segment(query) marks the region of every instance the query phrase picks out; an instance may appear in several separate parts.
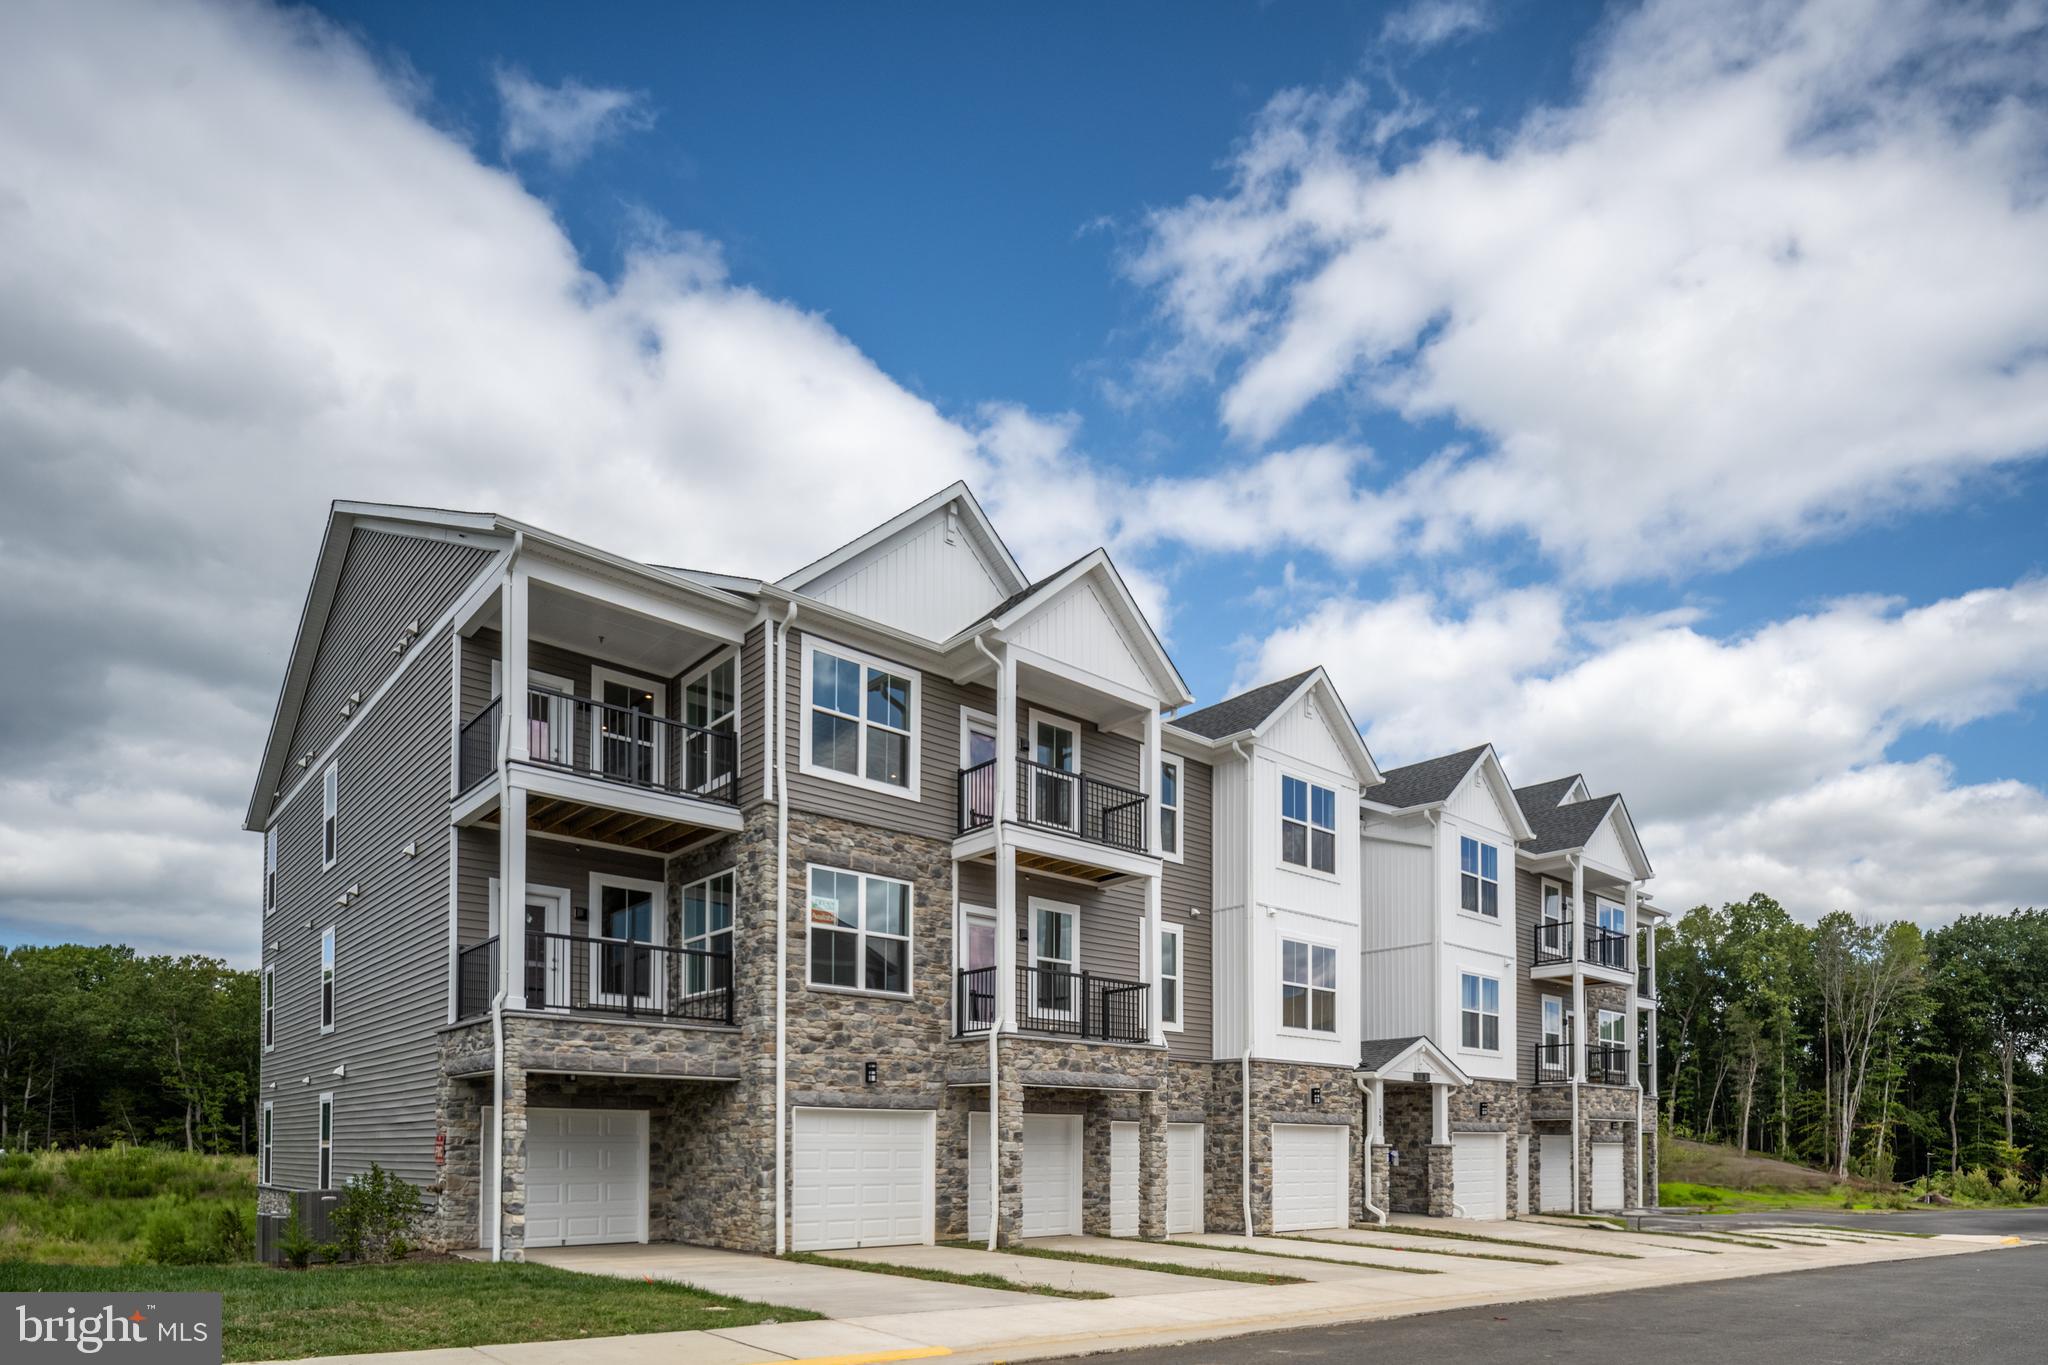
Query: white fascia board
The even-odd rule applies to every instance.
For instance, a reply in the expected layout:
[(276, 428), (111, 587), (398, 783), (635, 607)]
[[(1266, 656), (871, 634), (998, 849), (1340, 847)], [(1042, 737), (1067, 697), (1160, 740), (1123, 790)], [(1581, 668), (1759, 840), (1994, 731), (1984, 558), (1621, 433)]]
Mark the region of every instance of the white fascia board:
[(661, 569), (513, 519), (500, 517), (496, 520), (503, 530), (523, 534), (528, 550), (545, 549), (551, 551), (556, 559), (571, 563), (580, 559), (589, 565), (600, 566), (626, 581), (661, 585), (737, 611), (753, 612), (754, 603), (746, 596), (710, 585), (670, 570)]
[[(1445, 1076), (1461, 1087), (1471, 1083), (1472, 1078), (1425, 1036), (1416, 1040), (1407, 1048), (1375, 1069), (1357, 1068), (1358, 1074), (1368, 1079), (1380, 1079), (1409, 1083), (1415, 1070), (1427, 1070), (1433, 1076)], [(1424, 1066), (1417, 1066), (1418, 1061), (1425, 1062)]]
[[(896, 661), (942, 675), (946, 673), (947, 659), (931, 640), (776, 585), (763, 585), (760, 596), (762, 604), (778, 604), (766, 611), (768, 618), (779, 625), (786, 613), (786, 605), (793, 602), (799, 606), (793, 629), (844, 637), (846, 644), (885, 651)], [(819, 626), (819, 621), (829, 623), (831, 630), (823, 631)], [(870, 640), (883, 643), (868, 644)]]
[[(1534, 832), (1520, 806), (1510, 780), (1493, 747), (1488, 743), (1474, 767), (1485, 771), (1497, 805), (1506, 813), (1509, 823), (1509, 833), (1517, 842), (1533, 837)], [(1469, 771), (1459, 785), (1472, 778)]]
[(1137, 604), (1105, 550), (1098, 548), (1070, 565), (1057, 576), (1037, 586), (1028, 598), (1012, 606), (1002, 616), (974, 624), (944, 643), (949, 650), (991, 627), (1004, 634), (1043, 608), (1067, 588), (1087, 577), (1108, 588), (1110, 606), (1126, 636), (1138, 645), (1138, 656), (1159, 690), (1161, 702), (1172, 709), (1187, 705), (1195, 699), (1147, 618)]
[[(1308, 677), (1279, 705), (1273, 708), (1254, 730), (1246, 732), (1252, 738), (1259, 738), (1284, 714), (1296, 705), (1311, 691), (1320, 691), (1324, 703), (1317, 714), (1351, 759), (1355, 777), (1362, 789), (1378, 784), (1383, 778), (1342, 700), (1322, 667), (1318, 665)], [(1333, 713), (1344, 718), (1340, 725), (1331, 719)], [(1234, 736), (1219, 742), (1227, 744)]]
[(1625, 799), (1617, 795), (1606, 819), (1616, 822), (1617, 832), (1630, 856), (1636, 881), (1645, 881), (1654, 877), (1654, 871), (1641, 844), (1631, 815), (1626, 806)]
[(970, 533), (980, 540), (999, 571), (1007, 574), (1011, 580), (1005, 590), (1005, 595), (1021, 591), (1030, 583), (964, 481), (957, 481), (881, 524), (774, 582), (772, 586), (793, 593), (904, 530), (956, 499), (964, 510)]

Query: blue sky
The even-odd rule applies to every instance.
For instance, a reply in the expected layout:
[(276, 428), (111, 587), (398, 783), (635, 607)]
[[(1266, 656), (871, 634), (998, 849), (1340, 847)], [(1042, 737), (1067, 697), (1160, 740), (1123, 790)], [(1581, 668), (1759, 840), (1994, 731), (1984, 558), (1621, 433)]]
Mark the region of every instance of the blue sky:
[(0, 219), (0, 436), (14, 496), (0, 513), (0, 570), (19, 586), (0, 618), (21, 648), (0, 674), (0, 941), (91, 934), (249, 956), (255, 843), (236, 828), (326, 503), (340, 497), (491, 507), (653, 560), (777, 574), (956, 477), (970, 478), (1029, 569), (1109, 544), (1201, 699), (1317, 661), (1330, 667), (1379, 758), (1399, 764), (1490, 738), (1523, 783), (1575, 768), (1628, 795), (1670, 902), (1777, 893), (1807, 918), (1833, 907), (1928, 920), (2040, 900), (2048, 877), (2048, 581), (2048, 210), (2048, 21), (2039, 3), (1800, 0), (1605, 4), (1416, 0), (1396, 5), (629, 6), (334, 4), (315, 11), (176, 0), (96, 25), (55, 4), (0, 16), (0, 183), (29, 187)]

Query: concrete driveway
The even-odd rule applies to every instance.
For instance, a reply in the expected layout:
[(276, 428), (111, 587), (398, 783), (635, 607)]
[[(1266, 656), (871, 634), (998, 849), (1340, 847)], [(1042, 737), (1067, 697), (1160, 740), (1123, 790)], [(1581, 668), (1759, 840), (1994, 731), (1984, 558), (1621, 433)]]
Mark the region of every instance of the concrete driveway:
[[(900, 1246), (830, 1252), (834, 1259), (941, 1270), (959, 1274), (995, 1274), (1016, 1282), (1035, 1284), (1063, 1290), (1102, 1293), (1120, 1297), (1184, 1293), (1216, 1288), (1217, 1280), (1010, 1253), (941, 1246)], [(1126, 1244), (1105, 1239), (1085, 1239), (1081, 1242), (1099, 1241), (1102, 1245), (1066, 1248), (1125, 1259), (1141, 1259), (1129, 1255)], [(1032, 1245), (1050, 1245), (1050, 1241), (1034, 1241)]]
[(549, 1248), (527, 1252), (528, 1261), (586, 1273), (684, 1283), (718, 1294), (809, 1310), (837, 1320), (870, 1315), (882, 1308), (898, 1313), (1036, 1306), (1047, 1301), (1042, 1296), (899, 1277), (882, 1278), (867, 1271), (819, 1266), (715, 1249), (658, 1243)]

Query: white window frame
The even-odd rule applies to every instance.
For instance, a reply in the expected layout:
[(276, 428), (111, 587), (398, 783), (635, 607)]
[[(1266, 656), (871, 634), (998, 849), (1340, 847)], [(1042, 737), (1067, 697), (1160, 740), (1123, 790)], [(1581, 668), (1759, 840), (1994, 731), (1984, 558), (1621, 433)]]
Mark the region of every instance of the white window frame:
[(276, 1009), (275, 986), (275, 964), (264, 965), (262, 976), (261, 1050), (267, 1054), (275, 1048), (275, 1015)]
[(338, 759), (327, 763), (322, 775), (322, 870), (332, 870), (338, 861), (339, 846), (338, 833)]
[[(1336, 945), (1293, 934), (1283, 934), (1279, 939), (1276, 965), (1280, 982), (1278, 1003), (1281, 1032), (1288, 1035), (1319, 1038), (1334, 1038), (1341, 1035), (1341, 956)], [(1301, 985), (1307, 992), (1307, 1025), (1293, 1025), (1286, 1022), (1286, 988), (1291, 985)], [(1308, 949), (1308, 976), (1302, 981), (1289, 981), (1286, 972), (1287, 947), (1291, 944), (1303, 945)], [(1316, 1028), (1313, 1023), (1315, 1016), (1314, 1000), (1318, 991), (1331, 995), (1331, 1026), (1328, 1030)], [(1327, 988), (1314, 985), (1316, 954), (1319, 950), (1331, 954), (1333, 985)]]
[(336, 1029), (338, 1017), (337, 987), (338, 983), (338, 954), (336, 940), (336, 926), (330, 924), (321, 932), (317, 1008), (321, 1034), (332, 1034)]
[[(1539, 925), (1559, 924), (1567, 926), (1558, 937), (1564, 941), (1545, 944), (1546, 950), (1576, 953), (1576, 947), (1568, 940), (1572, 936), (1570, 898), (1568, 888), (1561, 881), (1545, 877), (1539, 881)], [(1550, 913), (1553, 895), (1557, 909), (1555, 917)]]
[[(822, 992), (863, 995), (887, 999), (912, 999), (915, 994), (915, 931), (917, 908), (915, 884), (907, 880), (823, 863), (806, 863), (804, 877), (805, 915), (803, 940), (805, 959), (804, 983), (808, 989)], [(814, 979), (811, 947), (813, 924), (810, 917), (811, 886), (817, 870), (855, 878), (860, 886), (859, 920), (856, 927), (830, 926), (836, 933), (855, 933), (855, 956), (860, 984), (849, 986)], [(904, 977), (906, 988), (899, 992), (865, 986), (866, 946), (869, 937), (867, 895), (869, 882), (882, 882), (905, 888), (905, 923), (902, 935), (875, 932), (875, 937), (904, 943)]]
[(264, 831), (263, 911), (266, 917), (275, 911), (276, 906), (277, 828), (273, 825)]
[[(1024, 965), (1034, 974), (1027, 978), (1035, 989), (1041, 989), (1037, 971), (1063, 969), (1070, 974), (1066, 988), (1068, 1005), (1063, 1009), (1033, 1001), (1028, 1008), (1035, 1017), (1078, 1019), (1082, 1002), (1078, 986), (1071, 979), (1081, 971), (1079, 937), (1081, 920), (1079, 904), (1035, 896), (1027, 897), (1026, 952)], [(1072, 957), (1064, 959), (1053, 957), (1043, 951), (1040, 923), (1041, 911), (1066, 920), (1065, 935), (1071, 947)]]
[[(601, 999), (610, 1004), (628, 1003), (628, 993), (600, 992), (603, 944), (624, 944), (630, 941), (603, 934), (603, 892), (607, 888), (646, 892), (651, 896), (650, 939), (629, 942), (643, 942), (658, 950), (666, 945), (666, 887), (662, 882), (613, 874), (593, 872), (589, 874), (588, 899), (590, 932), (588, 994), (593, 1003)], [(650, 963), (650, 994), (630, 993), (630, 1008), (658, 1010), (665, 1004), (667, 955), (656, 952)]]
[[(1595, 897), (1595, 922), (1597, 927), (1614, 931), (1626, 937), (1629, 931), (1625, 904)], [(1607, 919), (1611, 911), (1615, 922), (1610, 924)]]
[[(658, 721), (666, 721), (667, 684), (657, 679), (601, 665), (593, 665), (591, 669), (588, 772), (600, 778), (605, 777), (603, 727), (605, 715), (604, 684), (611, 683), (649, 693), (652, 701), (651, 715)], [(658, 723), (653, 726), (651, 784), (658, 787), (667, 784), (667, 725)]]
[(273, 1182), (274, 1160), (274, 1128), (273, 1101), (265, 1100), (262, 1106), (259, 1140), (259, 1184), (268, 1185)]
[[(1080, 720), (1034, 707), (1027, 710), (1025, 745), (1025, 756), (1033, 766), (1020, 778), (1026, 785), (1027, 810), (1031, 821), (1044, 827), (1084, 835), (1088, 815), (1084, 807), (1082, 727)], [(1073, 779), (1066, 784), (1073, 818), (1063, 825), (1050, 820), (1038, 810), (1039, 778), (1041, 769), (1049, 773), (1066, 773)], [(1040, 764), (1037, 758), (1036, 733), (1041, 722), (1072, 734), (1072, 769), (1061, 770), (1049, 764)], [(1057, 777), (1046, 781), (1057, 783)]]
[[(824, 638), (805, 635), (801, 651), (799, 751), (799, 771), (807, 776), (858, 787), (914, 802), (921, 798), (923, 676), (919, 670)], [(812, 764), (814, 655), (821, 652), (854, 664), (861, 668), (861, 697), (865, 697), (868, 670), (873, 669), (906, 679), (909, 684), (907, 771), (908, 786), (898, 786), (866, 777), (867, 740), (870, 727), (894, 734), (906, 733), (867, 719), (865, 705), (860, 705), (858, 716), (848, 717), (857, 721), (857, 771), (850, 774)]]
[[(1500, 847), (1472, 835), (1459, 834), (1458, 912), (1497, 923), (1500, 917), (1501, 885), (1499, 874)], [(1463, 892), (1465, 880), (1470, 878), (1474, 885), (1474, 908), (1464, 906)], [(1464, 847), (1467, 843), (1474, 847), (1474, 866), (1472, 871), (1466, 871), (1464, 865)], [(1489, 878), (1484, 872), (1486, 856), (1491, 851), (1495, 861), (1495, 875)], [(1488, 885), (1494, 889), (1494, 909), (1490, 912), (1485, 909), (1485, 892)]]
[[(739, 737), (742, 732), (743, 651), (736, 645), (716, 652), (681, 678), (678, 693), (683, 712), (679, 718), (685, 726), (689, 726), (689, 692), (692, 685), (706, 678), (718, 668), (730, 661), (733, 675), (732, 707), (725, 717), (713, 717), (703, 729), (713, 730), (720, 720), (730, 719), (733, 741), (734, 769), (728, 780), (734, 786), (739, 782)], [(709, 780), (692, 790), (703, 792), (719, 790), (720, 784), (714, 780)], [(686, 730), (682, 741), (686, 756), (690, 735)]]
[[(1161, 770), (1156, 797), (1162, 817), (1166, 811), (1173, 811), (1175, 833), (1174, 848), (1169, 852), (1162, 846), (1158, 853), (1166, 861), (1183, 864), (1185, 855), (1186, 833), (1185, 809), (1186, 795), (1186, 772), (1183, 760), (1178, 756), (1161, 753), (1159, 761)], [(1175, 800), (1170, 806), (1164, 800), (1165, 783), (1163, 770), (1169, 767), (1173, 769)]]
[[(1280, 866), (1290, 872), (1330, 881), (1339, 880), (1338, 868), (1341, 862), (1338, 835), (1339, 815), (1336, 789), (1297, 773), (1280, 770), (1277, 787), (1281, 830), (1277, 850)], [(1286, 815), (1286, 785), (1289, 780), (1301, 783), (1306, 789), (1306, 806), (1305, 819), (1298, 821)], [(1333, 864), (1328, 872), (1314, 867), (1314, 833), (1326, 828), (1331, 836)], [(1288, 825), (1302, 826), (1306, 862), (1296, 863), (1287, 858), (1285, 832)], [(1331, 799), (1332, 823), (1327, 827), (1316, 824), (1314, 818), (1315, 794), (1318, 790), (1328, 793)]]
[[(1624, 1012), (1600, 1008), (1596, 1014), (1596, 1029), (1594, 1041), (1604, 1047), (1627, 1048), (1627, 1042)], [(1614, 1028), (1614, 1037), (1607, 1036), (1610, 1022)]]
[[(679, 947), (688, 950), (716, 951), (712, 942), (721, 937), (725, 938), (728, 957), (728, 986), (733, 979), (736, 962), (736, 932), (738, 916), (737, 887), (737, 868), (728, 868), (691, 881), (680, 888), (678, 907)], [(720, 880), (730, 880), (732, 888), (731, 918), (724, 930), (709, 929), (708, 909), (706, 933), (694, 936), (688, 933), (687, 909), (690, 893)], [(700, 991), (692, 991), (687, 987), (692, 960), (687, 958), (682, 961), (683, 993), (685, 999), (712, 993), (718, 987), (708, 984)]]
[(316, 1189), (333, 1189), (334, 1167), (334, 1132), (335, 1092), (320, 1092), (317, 1103), (315, 1131), (316, 1143)]
[[(1158, 958), (1161, 995), (1161, 1017), (1163, 1031), (1180, 1033), (1185, 1028), (1186, 989), (1185, 939), (1182, 926), (1162, 923), (1160, 930), (1161, 945)], [(1170, 979), (1175, 983), (1174, 999), (1176, 1007), (1172, 1018), (1166, 1016), (1164, 982)], [(1167, 972), (1167, 956), (1164, 945), (1170, 939), (1173, 944), (1172, 960), (1175, 971)]]
[[(1459, 1003), (1459, 1048), (1464, 1052), (1490, 1056), (1500, 1056), (1503, 1050), (1502, 996), (1500, 979), (1477, 972), (1461, 971)], [(1476, 1044), (1465, 1044), (1464, 1022), (1468, 1015), (1478, 1020)], [(1467, 981), (1477, 982), (1477, 1008), (1467, 1008), (1464, 1003), (1464, 988)], [(1495, 1025), (1495, 1044), (1491, 1047), (1485, 1046), (1485, 1023), (1490, 1017)], [(1494, 1008), (1486, 1009), (1486, 988), (1489, 984), (1494, 989)]]
[[(1540, 1041), (1545, 1045), (1569, 1046), (1569, 1009), (1563, 997), (1549, 994), (1540, 997), (1539, 1012)], [(1557, 1026), (1554, 1032), (1550, 1027), (1550, 1021), (1554, 1011)]]

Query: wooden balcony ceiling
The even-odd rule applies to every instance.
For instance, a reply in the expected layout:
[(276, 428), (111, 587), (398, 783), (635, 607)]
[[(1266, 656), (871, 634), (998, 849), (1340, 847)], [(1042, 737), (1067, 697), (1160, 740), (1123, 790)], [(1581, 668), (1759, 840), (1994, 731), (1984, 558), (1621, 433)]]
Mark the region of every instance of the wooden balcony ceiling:
[(1101, 884), (1118, 880), (1123, 873), (1086, 862), (1019, 848), (1016, 855), (1018, 869), (1039, 872), (1068, 879)]
[(663, 855), (672, 854), (693, 841), (715, 831), (711, 827), (675, 819), (621, 811), (531, 793), (528, 800), (527, 825), (531, 832), (592, 841)]

